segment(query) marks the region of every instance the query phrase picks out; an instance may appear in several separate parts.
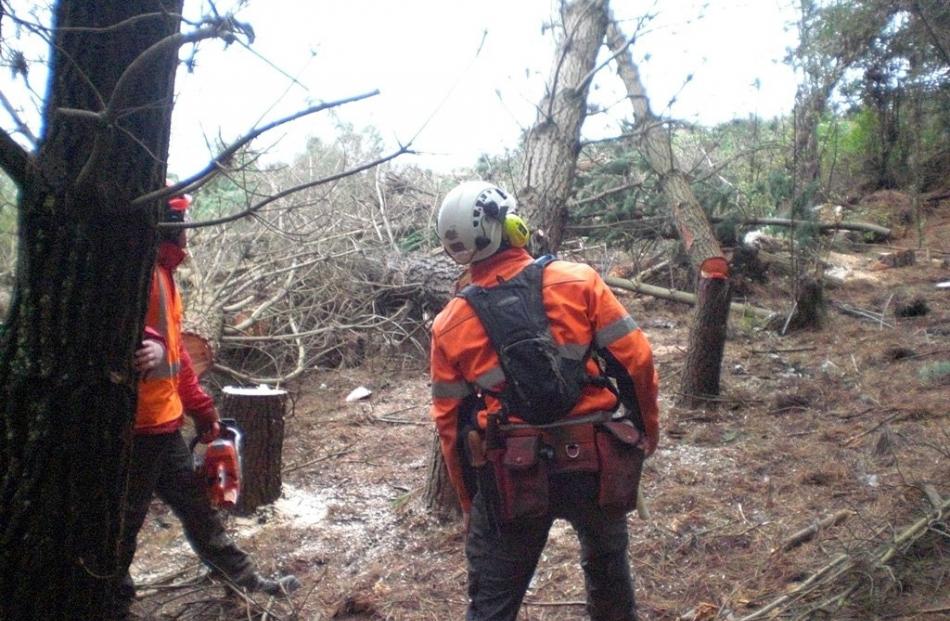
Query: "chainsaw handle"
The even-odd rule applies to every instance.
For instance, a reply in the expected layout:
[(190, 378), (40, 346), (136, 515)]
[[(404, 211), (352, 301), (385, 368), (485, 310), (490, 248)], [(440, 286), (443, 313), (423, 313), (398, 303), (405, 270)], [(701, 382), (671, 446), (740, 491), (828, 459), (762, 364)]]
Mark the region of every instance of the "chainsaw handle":
[[(242, 435), (240, 429), (235, 419), (229, 418), (218, 420), (220, 427), (220, 432), (219, 437), (230, 436), (232, 440), (234, 440), (236, 444), (240, 443)], [(197, 434), (189, 441), (189, 450), (192, 454), (200, 441), (201, 434)]]

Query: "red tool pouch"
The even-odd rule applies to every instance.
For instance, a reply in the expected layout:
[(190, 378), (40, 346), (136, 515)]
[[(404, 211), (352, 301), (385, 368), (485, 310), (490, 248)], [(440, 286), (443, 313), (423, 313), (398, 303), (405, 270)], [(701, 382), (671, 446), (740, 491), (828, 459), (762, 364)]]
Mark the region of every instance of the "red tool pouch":
[(551, 474), (571, 472), (597, 472), (599, 468), (598, 455), (595, 439), (595, 427), (591, 424), (582, 424), (545, 429), (542, 436), (544, 443), (553, 449), (553, 459), (551, 465)]
[(521, 518), (545, 516), (549, 507), (547, 461), (540, 458), (541, 436), (531, 435), (510, 436), (505, 439), (505, 448), (489, 451), (488, 457), (492, 464), (499, 498), (499, 520), (504, 523)]
[(596, 435), (596, 441), (600, 465), (599, 505), (607, 511), (627, 512), (635, 508), (644, 457), (644, 451), (636, 445), (640, 439), (640, 433), (629, 421), (606, 422), (599, 426)]

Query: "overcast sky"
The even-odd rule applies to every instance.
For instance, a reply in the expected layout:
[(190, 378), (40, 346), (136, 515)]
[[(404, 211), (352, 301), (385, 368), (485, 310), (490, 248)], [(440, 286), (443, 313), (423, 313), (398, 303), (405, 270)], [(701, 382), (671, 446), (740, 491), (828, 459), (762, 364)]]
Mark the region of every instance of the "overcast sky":
[[(237, 15), (255, 28), (254, 53), (236, 44), (225, 48), (219, 41), (202, 42), (193, 74), (182, 69), (177, 77), (170, 171), (183, 176), (200, 168), (211, 157), (205, 141), (221, 136), (227, 143), (257, 124), (273, 120), (313, 103), (339, 99), (379, 89), (379, 96), (341, 108), (338, 116), (356, 126), (374, 125), (391, 146), (417, 136), (412, 147), (423, 154), (399, 160), (442, 170), (473, 164), (480, 152), (497, 153), (517, 145), (521, 128), (530, 126), (553, 60), (553, 37), (542, 26), (552, 20), (553, 0), (252, 0)], [(787, 47), (794, 44), (794, 31), (787, 30), (790, 0), (711, 0), (704, 12), (701, 0), (613, 0), (610, 6), (629, 32), (636, 17), (650, 10), (660, 14), (633, 49), (655, 110), (686, 120), (710, 124), (755, 113), (769, 117), (791, 110), (795, 87), (792, 71), (781, 62)], [(618, 79), (610, 65), (597, 76), (591, 99), (611, 112), (589, 118), (585, 128), (587, 138), (617, 134), (619, 119), (631, 116)], [(254, 143), (259, 147), (275, 143), (272, 157), (286, 160), (301, 149), (310, 134), (332, 139), (332, 116), (322, 112)], [(194, 18), (208, 6), (204, 0), (186, 0), (186, 16)], [(237, 1), (219, 0), (215, 5), (223, 12)], [(678, 101), (670, 110), (664, 107), (675, 92)], [(4, 94), (15, 97), (14, 88), (4, 83)], [(684, 87), (687, 74), (696, 76)]]

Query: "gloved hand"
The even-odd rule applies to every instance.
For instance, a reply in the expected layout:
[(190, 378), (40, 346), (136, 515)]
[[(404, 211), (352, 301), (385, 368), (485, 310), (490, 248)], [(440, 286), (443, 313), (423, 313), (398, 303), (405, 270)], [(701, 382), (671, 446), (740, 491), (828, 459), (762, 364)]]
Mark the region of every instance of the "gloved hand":
[(196, 428), (200, 442), (207, 445), (220, 436), (221, 431), (220, 422), (216, 419), (208, 423), (203, 424), (196, 421)]
[(220, 424), (220, 417), (218, 412), (210, 398), (207, 398), (207, 402), (203, 403), (201, 409), (195, 410), (187, 410), (186, 413), (193, 420), (197, 437), (199, 442), (206, 444), (210, 443), (219, 436), (221, 431)]
[(157, 340), (151, 339), (145, 339), (135, 353), (134, 358), (134, 369), (140, 373), (146, 373), (159, 364), (165, 355), (165, 349), (162, 343)]

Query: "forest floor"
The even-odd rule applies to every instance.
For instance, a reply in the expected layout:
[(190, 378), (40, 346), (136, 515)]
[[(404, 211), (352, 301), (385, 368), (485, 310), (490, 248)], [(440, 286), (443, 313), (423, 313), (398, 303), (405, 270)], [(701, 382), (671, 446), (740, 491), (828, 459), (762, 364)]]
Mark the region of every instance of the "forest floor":
[[(825, 291), (829, 306), (824, 328), (779, 335), (752, 319), (732, 315), (723, 368), (723, 393), (718, 409), (685, 409), (674, 404), (686, 348), (689, 307), (628, 293), (620, 296), (652, 341), (661, 379), (661, 447), (645, 467), (643, 486), (650, 520), (629, 514), (630, 548), (642, 620), (740, 620), (784, 596), (788, 599), (757, 619), (950, 619), (950, 548), (945, 521), (924, 519), (950, 497), (950, 290), (935, 286), (950, 279), (950, 205), (929, 214), (923, 246), (912, 266), (881, 269), (877, 256), (890, 248), (866, 245), (839, 246), (829, 258), (847, 272), (845, 283)], [(424, 360), (397, 365), (376, 359), (359, 368), (317, 373), (296, 390), (286, 426), (282, 498), (248, 517), (228, 517), (228, 528), (266, 573), (294, 572), (304, 586), (289, 598), (244, 600), (211, 583), (184, 541), (177, 521), (157, 500), (142, 533), (133, 572), (141, 586), (135, 610), (143, 619), (451, 620), (465, 617), (466, 575), (461, 524), (428, 516), (421, 502), (434, 430), (428, 417), (429, 386)], [(569, 524), (556, 522), (518, 619), (537, 621), (586, 620), (579, 548)], [(788, 313), (787, 284), (779, 278), (750, 286), (748, 298), (757, 305)], [(794, 534), (828, 517), (830, 522), (800, 543), (791, 542)], [(366, 399), (346, 403), (345, 396), (360, 385), (373, 391)], [(890, 241), (896, 247), (917, 247), (916, 232)], [(840, 308), (870, 310), (871, 318), (845, 314)]]

